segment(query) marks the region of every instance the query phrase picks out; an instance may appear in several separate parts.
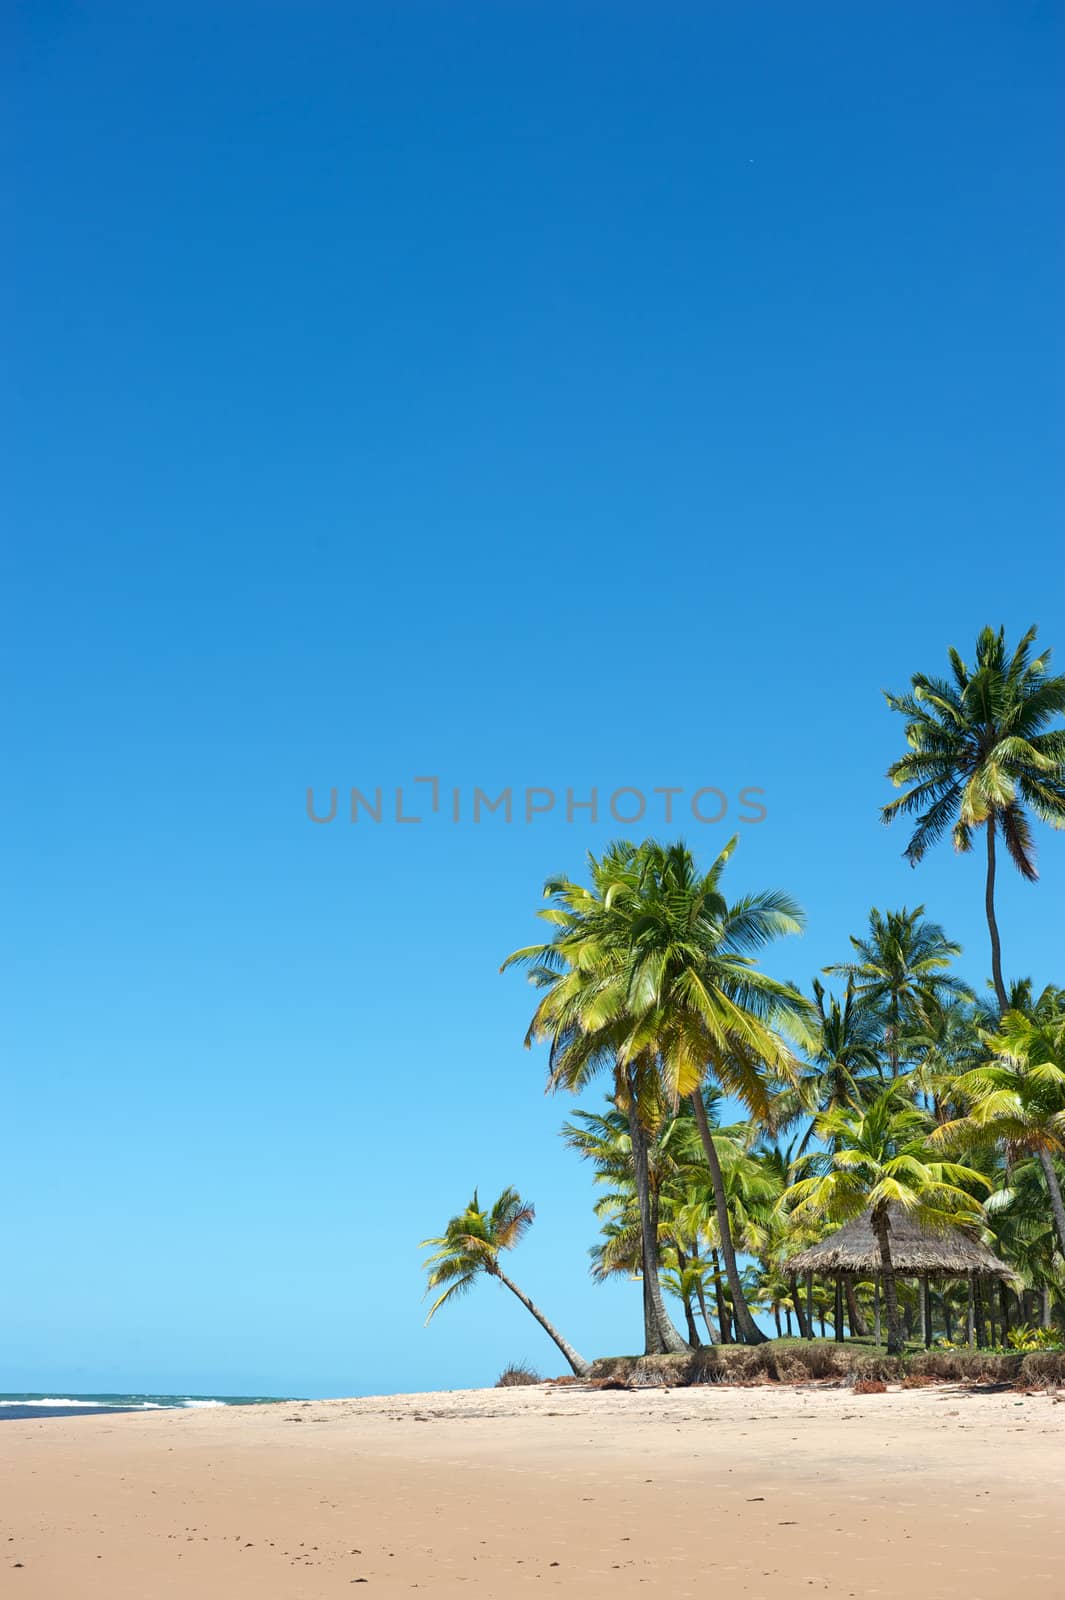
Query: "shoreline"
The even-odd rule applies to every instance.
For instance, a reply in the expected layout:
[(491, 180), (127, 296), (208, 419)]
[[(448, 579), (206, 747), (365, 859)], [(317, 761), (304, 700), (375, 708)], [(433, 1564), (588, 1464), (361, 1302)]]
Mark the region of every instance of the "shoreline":
[(949, 1385), (864, 1395), (837, 1386), (731, 1385), (604, 1391), (574, 1383), (525, 1388), (465, 1390), (211, 1409), (141, 1412), (118, 1423), (113, 1415), (14, 1422), (0, 1431), (1, 1564), (19, 1568), (17, 1593), (38, 1600), (166, 1600), (332, 1600), (364, 1580), (377, 1594), (496, 1597), (549, 1587), (593, 1600), (630, 1596), (704, 1597), (708, 1586), (763, 1600), (809, 1596), (1001, 1600), (1020, 1592), (1049, 1600), (1059, 1587), (1060, 1482), (1065, 1462), (1065, 1407), (1048, 1394), (986, 1393)]

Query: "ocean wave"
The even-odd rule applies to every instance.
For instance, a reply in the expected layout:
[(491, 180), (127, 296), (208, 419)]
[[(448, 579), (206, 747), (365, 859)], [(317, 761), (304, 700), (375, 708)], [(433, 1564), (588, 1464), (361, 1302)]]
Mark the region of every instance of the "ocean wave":
[(130, 1409), (164, 1409), (159, 1403), (150, 1401), (134, 1402), (113, 1401), (101, 1399), (79, 1399), (68, 1397), (35, 1397), (33, 1398), (0, 1399), (0, 1407), (82, 1407), (97, 1409), (125, 1405)]
[(204, 1408), (225, 1407), (227, 1402), (216, 1399), (199, 1399), (187, 1398), (180, 1403), (183, 1408)]

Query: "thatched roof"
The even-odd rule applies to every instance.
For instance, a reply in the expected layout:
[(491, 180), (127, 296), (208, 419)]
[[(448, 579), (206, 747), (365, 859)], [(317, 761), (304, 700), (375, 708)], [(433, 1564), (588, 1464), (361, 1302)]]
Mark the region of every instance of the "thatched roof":
[[(924, 1228), (909, 1214), (894, 1205), (889, 1207), (890, 1248), (895, 1269), (901, 1276), (926, 1274), (931, 1277), (947, 1278), (964, 1277), (974, 1272), (982, 1276), (1011, 1280), (1015, 1274), (978, 1240), (956, 1228), (931, 1231)], [(821, 1242), (787, 1259), (784, 1270), (793, 1274), (853, 1272), (865, 1277), (878, 1277), (881, 1267), (879, 1245), (872, 1227), (869, 1210)]]

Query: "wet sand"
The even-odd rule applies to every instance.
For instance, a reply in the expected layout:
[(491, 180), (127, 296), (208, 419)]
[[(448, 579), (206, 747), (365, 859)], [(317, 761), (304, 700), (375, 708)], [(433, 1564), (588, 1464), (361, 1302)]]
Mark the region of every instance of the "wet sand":
[(550, 1591), (581, 1597), (845, 1597), (993, 1600), (1061, 1595), (1065, 1408), (1050, 1397), (937, 1388), (858, 1397), (845, 1389), (764, 1387), (622, 1392), (545, 1386), (226, 1409), (0, 1423), (0, 1592), (30, 1600), (244, 1600), (327, 1600), (344, 1594), (508, 1597)]

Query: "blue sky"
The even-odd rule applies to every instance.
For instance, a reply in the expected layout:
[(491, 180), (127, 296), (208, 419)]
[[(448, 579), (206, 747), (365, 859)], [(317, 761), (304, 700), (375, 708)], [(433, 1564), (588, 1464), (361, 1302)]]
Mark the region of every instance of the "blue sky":
[[(0, 1213), (5, 1285), (0, 1388), (346, 1393), (490, 1382), (507, 1359), (558, 1362), (523, 1309), (491, 1285), (423, 1331), (418, 1244), (479, 1186), (519, 1185), (540, 1213), (513, 1271), (588, 1355), (639, 1345), (639, 1291), (590, 1285), (591, 1184), (556, 1136), (568, 1106), (542, 1095), (543, 1062), (521, 1048), (531, 992), (498, 962), (532, 934), (542, 881), (625, 829), (555, 813), (525, 822), (308, 823), (306, 786), (386, 790), (435, 773), (447, 789), (681, 787), (764, 788), (767, 820), (741, 828), (731, 887), (786, 886), (808, 909), (807, 935), (772, 953), (772, 970), (802, 980), (843, 954), (871, 905), (926, 904), (965, 945), (964, 972), (980, 983), (987, 969), (979, 863), (943, 853), (913, 874), (876, 818), (900, 735), (880, 696), (993, 622), (1015, 633), (1034, 620), (1063, 659), (1060, 9), (1047, 5), (190, 5), (177, 6), (41, 4), (8, 14), (3, 56), (13, 224), (4, 270), (16, 312), (4, 385), (3, 704), (3, 1150)], [(1001, 885), (1006, 970), (1060, 981), (1065, 842), (1041, 829), (1041, 885)], [(732, 832), (732, 818), (674, 828), (708, 858)]]

